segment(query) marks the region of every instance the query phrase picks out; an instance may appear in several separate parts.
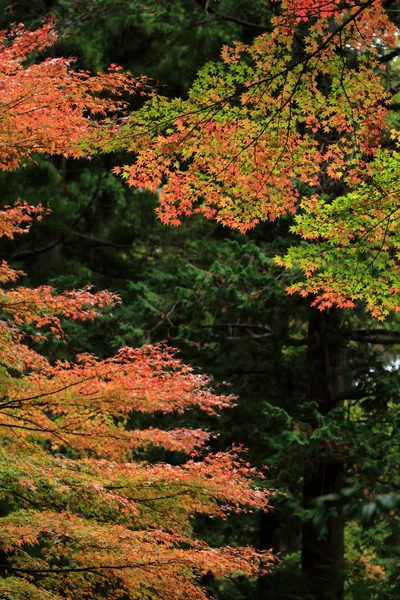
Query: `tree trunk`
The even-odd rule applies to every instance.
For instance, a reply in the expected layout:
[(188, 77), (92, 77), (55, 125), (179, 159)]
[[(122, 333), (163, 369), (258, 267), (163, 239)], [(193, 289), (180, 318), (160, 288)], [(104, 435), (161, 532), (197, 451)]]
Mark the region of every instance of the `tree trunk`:
[[(319, 531), (310, 520), (304, 522), (302, 534), (302, 569), (309, 590), (314, 600), (344, 600), (344, 523), (339, 511), (329, 517), (325, 531)], [(325, 415), (342, 403), (343, 385), (341, 371), (341, 348), (334, 331), (338, 319), (336, 311), (324, 312), (311, 309), (308, 337), (308, 361), (310, 377), (309, 398), (317, 403), (319, 412)], [(322, 460), (318, 456), (307, 465), (304, 475), (303, 500), (305, 509), (312, 506), (312, 501), (319, 496), (340, 491), (343, 486), (344, 467), (343, 462), (335, 456), (327, 457), (325, 452)]]
[[(278, 541), (275, 535), (280, 523), (280, 513), (277, 508), (266, 513), (261, 511), (260, 515), (259, 528), (259, 549), (264, 550), (271, 550), (275, 554), (279, 553)], [(273, 586), (270, 574), (257, 578), (257, 596), (258, 600), (266, 600), (271, 597)]]

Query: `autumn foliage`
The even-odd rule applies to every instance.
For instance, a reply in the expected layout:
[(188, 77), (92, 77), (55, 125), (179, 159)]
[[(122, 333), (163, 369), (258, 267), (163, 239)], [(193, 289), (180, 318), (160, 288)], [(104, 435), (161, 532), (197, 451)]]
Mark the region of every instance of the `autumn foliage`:
[(0, 58), (1, 68), (0, 91), (0, 117), (1, 121), (0, 144), (0, 168), (8, 170), (24, 164), (35, 153), (54, 153), (77, 157), (87, 155), (89, 147), (100, 144), (102, 136), (109, 139), (117, 128), (127, 102), (121, 97), (131, 93), (144, 94), (148, 86), (145, 77), (134, 78), (128, 73), (122, 73), (119, 67), (112, 65), (107, 72), (94, 75), (73, 69), (73, 59), (47, 58), (37, 63), (26, 66), (27, 61), (56, 42), (57, 36), (50, 21), (39, 29), (33, 31), (27, 30), (21, 25), (11, 31), (0, 33)]
[(194, 83), (187, 100), (153, 97), (142, 110), (130, 116), (131, 135), (121, 135), (121, 142), (137, 156), (134, 164), (117, 169), (131, 185), (153, 190), (161, 186), (159, 218), (176, 226), (187, 215), (198, 213), (244, 233), (262, 221), (293, 217), (291, 229), (302, 242), (291, 247), (286, 256), (277, 256), (277, 264), (293, 272), (295, 279), (287, 292), (310, 296), (312, 304), (322, 309), (333, 307), (352, 308), (360, 300), (373, 316), (382, 319), (391, 311), (400, 311), (398, 296), (400, 288), (399, 262), (398, 183), (394, 174), (398, 169), (397, 139), (390, 144), (387, 123), (389, 96), (385, 88), (383, 55), (397, 43), (398, 33), (380, 1), (353, 2), (285, 0), (279, 15), (272, 19), (273, 30), (258, 37), (251, 44), (235, 43), (222, 49), (221, 62), (205, 65)]
[[(1, 289), (0, 354), (0, 491), (2, 502), (0, 537), (0, 594), (1, 598), (48, 600), (95, 598), (156, 598), (160, 599), (207, 598), (199, 583), (202, 575), (212, 572), (218, 578), (240, 572), (254, 577), (267, 571), (271, 558), (268, 552), (260, 553), (251, 548), (212, 548), (195, 537), (191, 523), (196, 514), (225, 518), (231, 512), (268, 508), (268, 492), (253, 486), (254, 477), (261, 476), (233, 451), (214, 455), (206, 453), (207, 433), (198, 429), (134, 428), (135, 414), (183, 412), (194, 407), (211, 415), (232, 404), (233, 396), (215, 394), (207, 377), (195, 373), (166, 347), (124, 348), (114, 357), (102, 361), (91, 355), (79, 355), (74, 363), (63, 361), (52, 363), (35, 351), (35, 339), (48, 335), (63, 336), (62, 319), (93, 319), (99, 311), (119, 301), (115, 294), (87, 289), (59, 294), (49, 286), (31, 289), (15, 285), (22, 274), (3, 261), (0, 268)], [(24, 67), (24, 62), (32, 52), (42, 51), (56, 39), (51, 23), (32, 33), (21, 26), (2, 35), (0, 51), (0, 95), (1, 102), (0, 167), (11, 170), (33, 159), (34, 152), (56, 153), (78, 157), (98, 149), (113, 138), (122, 124), (115, 116), (122, 107), (121, 93), (143, 91), (143, 83), (113, 67), (107, 74), (90, 75), (73, 71), (66, 59), (49, 59)], [(4, 206), (0, 212), (0, 236), (9, 238), (28, 231), (32, 220), (43, 216), (44, 210), (19, 201), (12, 207)], [(185, 453), (189, 458), (178, 467), (165, 463), (150, 465), (135, 459), (136, 454), (151, 445)]]

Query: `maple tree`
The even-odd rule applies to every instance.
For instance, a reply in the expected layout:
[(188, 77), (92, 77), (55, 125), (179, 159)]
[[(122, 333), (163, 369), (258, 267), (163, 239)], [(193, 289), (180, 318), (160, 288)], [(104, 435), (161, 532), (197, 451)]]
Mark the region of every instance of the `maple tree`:
[(313, 305), (322, 309), (331, 307), (350, 308), (361, 300), (373, 316), (381, 320), (391, 311), (399, 311), (398, 294), (400, 287), (397, 251), (398, 237), (396, 166), (398, 162), (397, 133), (393, 145), (382, 147), (382, 141), (390, 135), (385, 121), (390, 95), (386, 90), (382, 74), (386, 65), (379, 60), (388, 47), (396, 45), (397, 31), (379, 0), (363, 2), (310, 2), (293, 0), (283, 3), (281, 14), (272, 19), (273, 30), (256, 38), (251, 44), (237, 43), (223, 48), (220, 63), (208, 63), (200, 72), (186, 100), (155, 97), (130, 118), (132, 135), (122, 134), (120, 142), (137, 155), (134, 164), (115, 169), (132, 185), (155, 191), (161, 185), (158, 213), (163, 222), (177, 225), (186, 214), (199, 213), (244, 233), (260, 222), (294, 214), (292, 229), (302, 240), (276, 262), (303, 275), (287, 289), (311, 297)]
[[(309, 510), (326, 495), (340, 500), (328, 514), (322, 536), (310, 520), (302, 522), (301, 557), (303, 580), (312, 597), (319, 600), (343, 600), (345, 581), (343, 491), (350, 470), (356, 480), (362, 466), (352, 463), (344, 432), (345, 370), (343, 324), (345, 318), (335, 310), (353, 308), (360, 302), (374, 318), (382, 319), (399, 308), (398, 222), (398, 133), (389, 129), (387, 118), (390, 105), (390, 71), (386, 64), (399, 53), (387, 49), (397, 45), (398, 32), (381, 1), (312, 3), (297, 0), (280, 4), (270, 30), (249, 43), (238, 42), (223, 48), (220, 62), (208, 63), (200, 72), (185, 100), (156, 96), (130, 118), (131, 134), (124, 131), (118, 142), (135, 154), (134, 162), (114, 170), (131, 185), (159, 193), (158, 215), (163, 222), (178, 226), (185, 217), (197, 213), (244, 233), (263, 221), (283, 220), (291, 223), (290, 249), (276, 257), (276, 265), (291, 272), (292, 280), (286, 290), (311, 300), (306, 343), (307, 347), (308, 399), (316, 411), (305, 419), (310, 440), (320, 437), (324, 451), (307, 457), (302, 472), (302, 507)], [(330, 444), (334, 419), (342, 430), (336, 444)], [(317, 433), (321, 422), (327, 427), (324, 434)]]
[(118, 118), (122, 117), (126, 102), (121, 98), (124, 93), (145, 93), (146, 78), (134, 78), (128, 73), (122, 73), (119, 67), (112, 65), (107, 72), (95, 75), (71, 69), (72, 59), (58, 58), (48, 58), (25, 69), (24, 64), (32, 53), (39, 53), (56, 42), (57, 36), (50, 20), (38, 30), (30, 31), (20, 25), (10, 33), (2, 31), (0, 40), (1, 48), (2, 81), (0, 90), (2, 127), (1, 138), (0, 168), (8, 170), (24, 164), (33, 153), (60, 153), (77, 158), (88, 154), (88, 148), (83, 148), (82, 139), (88, 145), (100, 142), (100, 135), (111, 137), (114, 130), (118, 128)]
[[(105, 598), (207, 598), (198, 580), (209, 571), (219, 577), (241, 572), (254, 577), (266, 572), (272, 560), (269, 552), (258, 552), (251, 548), (213, 548), (195, 537), (191, 522), (196, 513), (218, 518), (250, 508), (267, 509), (269, 493), (253, 485), (254, 477), (263, 477), (239, 456), (237, 449), (204, 457), (208, 433), (198, 429), (178, 428), (170, 430), (128, 427), (136, 414), (182, 412), (194, 407), (211, 414), (231, 405), (235, 398), (214, 393), (208, 377), (196, 374), (166, 347), (122, 348), (115, 357), (101, 360), (90, 354), (80, 355), (75, 362), (61, 361), (51, 363), (35, 350), (35, 341), (48, 335), (63, 336), (62, 319), (84, 320), (94, 318), (100, 309), (114, 305), (119, 299), (111, 293), (82, 290), (58, 294), (49, 285), (34, 289), (14, 286), (21, 274), (3, 260), (1, 267), (0, 377), (2, 393), (0, 403), (0, 489), (2, 504), (0, 543), (0, 596), (18, 599)], [(108, 74), (92, 76), (71, 69), (70, 61), (55, 58), (26, 66), (25, 58), (53, 43), (56, 36), (50, 23), (33, 33), (20, 26), (10, 33), (3, 33), (0, 54), (1, 93), (2, 97), (1, 168), (11, 170), (33, 159), (36, 152), (56, 153), (78, 157), (100, 148), (119, 132), (120, 122), (111, 117), (125, 105), (118, 96), (126, 92), (142, 92), (144, 83), (114, 68)], [(13, 207), (4, 206), (0, 212), (0, 235), (10, 238), (28, 231), (32, 219), (42, 217), (46, 210), (19, 201)], [(190, 458), (178, 466), (162, 463), (151, 465), (134, 460), (136, 450), (152, 445), (186, 453)]]

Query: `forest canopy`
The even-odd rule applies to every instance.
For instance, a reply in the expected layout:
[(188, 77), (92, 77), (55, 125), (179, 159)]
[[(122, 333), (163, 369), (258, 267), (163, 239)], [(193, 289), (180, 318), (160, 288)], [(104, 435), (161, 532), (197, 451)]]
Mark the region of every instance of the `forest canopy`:
[(398, 586), (399, 429), (398, 326), (399, 297), (398, 158), (398, 13), (394, 0), (357, 2), (290, 0), (271, 4), (222, 2), (95, 0), (88, 2), (38, 3), (11, 5), (6, 8), (0, 43), (0, 162), (3, 194), (1, 210), (0, 433), (0, 598), (64, 599), (107, 598), (253, 600), (392, 600)]

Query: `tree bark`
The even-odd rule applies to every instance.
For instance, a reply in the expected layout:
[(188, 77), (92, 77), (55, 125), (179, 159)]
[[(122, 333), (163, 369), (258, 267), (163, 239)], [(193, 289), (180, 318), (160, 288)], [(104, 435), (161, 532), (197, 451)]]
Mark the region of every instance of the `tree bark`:
[[(316, 529), (310, 519), (303, 524), (302, 538), (302, 571), (313, 600), (344, 600), (344, 522), (339, 512), (329, 516), (325, 532)], [(343, 395), (343, 377), (340, 373), (342, 360), (340, 339), (335, 333), (338, 317), (335, 311), (323, 312), (311, 309), (309, 321), (307, 362), (309, 366), (310, 379), (309, 384), (309, 399), (316, 402), (319, 412), (324, 415), (341, 404)], [(305, 508), (310, 508), (317, 497), (327, 494), (340, 492), (343, 486), (344, 462), (334, 455), (330, 457), (324, 452), (324, 458), (317, 457), (308, 463), (304, 475), (303, 500)]]
[[(260, 512), (259, 531), (259, 542), (258, 547), (262, 550), (271, 550), (276, 555), (279, 551), (278, 540), (276, 533), (280, 524), (280, 512), (277, 508), (268, 512)], [(272, 595), (273, 587), (273, 583), (270, 575), (265, 575), (257, 579), (257, 596), (258, 600), (266, 600)]]

